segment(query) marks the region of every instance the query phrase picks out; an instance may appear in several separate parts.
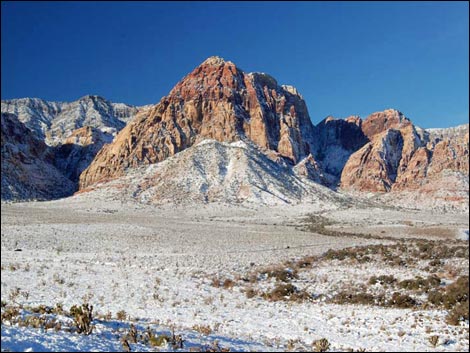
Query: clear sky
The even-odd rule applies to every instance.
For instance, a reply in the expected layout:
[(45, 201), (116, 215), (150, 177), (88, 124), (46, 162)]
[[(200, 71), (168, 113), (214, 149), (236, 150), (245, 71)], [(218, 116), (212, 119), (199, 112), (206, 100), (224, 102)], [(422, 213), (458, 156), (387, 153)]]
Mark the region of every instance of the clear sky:
[(140, 105), (156, 103), (183, 77), (208, 57), (217, 55), (231, 61), (246, 72), (259, 71), (269, 73), (281, 84), (293, 84), (305, 97), (312, 120), (315, 124), (328, 115), (342, 118), (356, 113), (364, 118), (370, 113), (388, 108), (397, 108), (421, 127), (446, 127), (469, 122), (469, 6), (467, 2), (219, 2), (1, 2), (1, 99), (36, 97), (56, 101), (71, 101), (87, 94), (98, 94), (112, 101)]

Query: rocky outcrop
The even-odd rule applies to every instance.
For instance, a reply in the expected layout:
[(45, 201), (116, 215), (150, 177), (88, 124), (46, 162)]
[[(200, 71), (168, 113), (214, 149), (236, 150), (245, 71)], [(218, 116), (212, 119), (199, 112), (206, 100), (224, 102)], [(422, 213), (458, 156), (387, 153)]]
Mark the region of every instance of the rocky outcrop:
[(41, 200), (53, 198), (58, 198), (70, 195), (74, 190), (74, 184), (55, 168), (54, 163), (54, 155), (50, 148), (45, 143), (40, 140), (22, 123), (18, 119), (15, 115), (6, 113), (1, 113), (1, 154), (2, 158), (1, 169), (1, 196), (2, 200), (31, 200), (36, 199)]
[(291, 87), (278, 85), (275, 79), (268, 75), (259, 73), (247, 74), (230, 62), (217, 57), (210, 57), (177, 84), (168, 95), (149, 111), (138, 114), (133, 121), (120, 132), (113, 143), (104, 147), (87, 170), (83, 172), (80, 178), (80, 187), (86, 187), (99, 181), (111, 179), (123, 175), (125, 168), (159, 162), (205, 139), (230, 142), (241, 140), (251, 141), (266, 151), (275, 151), (293, 164), (305, 157), (312, 151), (314, 131), (303, 98)]

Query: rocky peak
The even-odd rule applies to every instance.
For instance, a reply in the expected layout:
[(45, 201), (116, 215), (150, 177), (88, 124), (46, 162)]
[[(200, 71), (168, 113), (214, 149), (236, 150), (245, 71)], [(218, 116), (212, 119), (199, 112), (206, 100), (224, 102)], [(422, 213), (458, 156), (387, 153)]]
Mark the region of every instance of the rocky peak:
[(200, 65), (203, 66), (211, 66), (209, 65), (218, 66), (223, 65), (227, 62), (221, 57), (217, 56), (212, 56), (208, 58)]
[(305, 103), (296, 90), (282, 88), (273, 77), (262, 73), (246, 73), (231, 62), (217, 57), (211, 57), (198, 66), (180, 81), (154, 108), (142, 113), (118, 135), (114, 142), (102, 150), (90, 167), (83, 174), (80, 181), (83, 187), (102, 179), (113, 178), (123, 174), (124, 168), (159, 162), (205, 139), (213, 139), (223, 142), (232, 142), (240, 140), (251, 141), (267, 151), (273, 150), (294, 164), (311, 152), (313, 144), (313, 128)]

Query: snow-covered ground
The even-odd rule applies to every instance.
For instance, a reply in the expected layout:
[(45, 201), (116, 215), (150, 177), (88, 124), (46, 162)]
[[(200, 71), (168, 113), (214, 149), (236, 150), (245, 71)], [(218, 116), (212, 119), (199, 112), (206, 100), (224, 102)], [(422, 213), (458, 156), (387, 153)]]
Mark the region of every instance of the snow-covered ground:
[[(311, 350), (314, 340), (325, 338), (331, 343), (330, 351), (358, 350), (389, 351), (468, 351), (469, 322), (454, 326), (446, 324), (446, 309), (404, 309), (334, 303), (327, 301), (269, 301), (259, 296), (247, 298), (241, 277), (264, 267), (307, 256), (319, 256), (328, 250), (382, 243), (391, 244), (394, 238), (416, 237), (469, 244), (459, 238), (462, 229), (468, 230), (468, 214), (449, 215), (427, 212), (372, 208), (342, 208), (308, 205), (262, 207), (247, 203), (240, 205), (211, 204), (150, 206), (106, 200), (105, 195), (89, 193), (54, 202), (1, 204), (1, 300), (9, 304), (14, 302), (29, 307), (61, 303), (66, 310), (73, 305), (88, 302), (94, 305), (96, 328), (90, 336), (2, 324), (2, 351), (122, 351), (120, 340), (132, 321), (140, 332), (149, 326), (157, 332), (170, 333), (172, 327), (186, 341), (183, 350), (207, 350), (217, 341), (221, 347), (236, 351), (264, 351)], [(312, 294), (328, 294), (340, 289), (344, 283), (361, 284), (373, 275), (393, 274), (399, 280), (425, 274), (424, 268), (393, 268), (375, 263), (358, 264), (324, 260), (301, 274), (295, 283)], [(327, 236), (304, 230), (309, 213), (330, 219), (331, 229), (373, 236)], [(459, 272), (468, 274), (468, 259), (450, 259)], [(234, 285), (227, 288), (213, 286), (213, 280), (225, 278), (234, 279)], [(132, 351), (149, 351), (156, 347), (130, 343)], [(433, 335), (440, 336), (437, 348), (431, 347), (429, 339)], [(125, 310), (126, 320), (118, 321), (115, 314)], [(275, 283), (261, 282), (253, 285), (260, 289)], [(209, 335), (200, 332), (205, 325), (211, 329)], [(111, 320), (99, 319), (110, 312)], [(65, 322), (71, 319), (58, 317)]]

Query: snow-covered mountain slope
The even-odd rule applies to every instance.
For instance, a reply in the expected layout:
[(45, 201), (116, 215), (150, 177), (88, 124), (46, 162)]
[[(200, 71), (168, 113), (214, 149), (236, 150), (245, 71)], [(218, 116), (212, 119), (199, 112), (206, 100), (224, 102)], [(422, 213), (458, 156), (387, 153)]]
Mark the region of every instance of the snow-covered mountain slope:
[(331, 203), (348, 202), (346, 198), (321, 185), (297, 176), (290, 167), (281, 165), (270, 159), (253, 143), (240, 141), (231, 143), (220, 142), (213, 140), (205, 140), (159, 163), (128, 169), (125, 175), (112, 181), (95, 184), (92, 188), (82, 190), (114, 195), (121, 199), (132, 199), (140, 202), (160, 204), (165, 203), (220, 202), (228, 203), (249, 202), (259, 204), (290, 204), (302, 202)]
[(74, 184), (59, 171), (54, 167), (54, 154), (51, 148), (35, 137), (33, 133), (20, 122), (15, 115), (5, 113), (1, 113), (1, 196), (2, 200), (22, 200), (60, 198), (71, 195), (75, 188)]
[(21, 122), (25, 124), (38, 138), (43, 139), (48, 145), (56, 145), (62, 143), (64, 139), (70, 136), (72, 131), (83, 127), (88, 126), (101, 130), (107, 133), (115, 134), (123, 128), (140, 108), (122, 103), (112, 103), (99, 96), (88, 95), (72, 102), (50, 102), (37, 98), (27, 98), (8, 100), (2, 100), (1, 105), (1, 111), (3, 112), (15, 114)]

